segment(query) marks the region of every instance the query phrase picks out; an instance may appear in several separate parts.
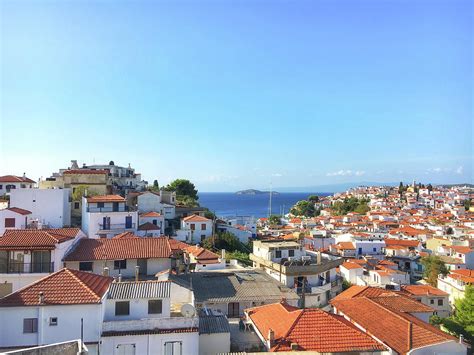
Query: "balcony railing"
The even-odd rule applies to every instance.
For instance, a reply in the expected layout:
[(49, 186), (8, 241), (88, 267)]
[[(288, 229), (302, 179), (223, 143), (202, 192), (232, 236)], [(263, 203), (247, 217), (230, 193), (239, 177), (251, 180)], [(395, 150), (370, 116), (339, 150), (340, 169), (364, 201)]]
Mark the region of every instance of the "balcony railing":
[(52, 273), (54, 270), (54, 262), (46, 263), (34, 263), (14, 262), (10, 261), (6, 264), (0, 264), (0, 273), (12, 274), (19, 273), (21, 274), (26, 273), (30, 274), (33, 273)]
[(96, 213), (100, 213), (119, 212), (125, 212), (136, 211), (136, 208), (127, 205), (123, 206), (117, 207), (114, 208), (113, 206), (101, 207), (88, 206), (86, 210), (87, 212)]
[(135, 229), (135, 223), (128, 224), (122, 223), (124, 224), (99, 224), (99, 229), (102, 230), (128, 230)]

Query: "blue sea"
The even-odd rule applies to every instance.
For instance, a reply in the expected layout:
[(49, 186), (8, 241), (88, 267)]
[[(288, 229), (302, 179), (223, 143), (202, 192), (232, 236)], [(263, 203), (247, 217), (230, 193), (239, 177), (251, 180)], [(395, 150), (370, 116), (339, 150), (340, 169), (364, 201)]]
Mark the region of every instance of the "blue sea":
[[(243, 216), (252, 216), (258, 218), (268, 216), (269, 208), (269, 194), (249, 195), (239, 195), (234, 193), (202, 192), (199, 195), (199, 202), (201, 206), (209, 208), (213, 212), (220, 217)], [(327, 196), (331, 193), (309, 193), (282, 193), (272, 196), (272, 214), (288, 213), (289, 209), (298, 201), (306, 199), (311, 195)]]

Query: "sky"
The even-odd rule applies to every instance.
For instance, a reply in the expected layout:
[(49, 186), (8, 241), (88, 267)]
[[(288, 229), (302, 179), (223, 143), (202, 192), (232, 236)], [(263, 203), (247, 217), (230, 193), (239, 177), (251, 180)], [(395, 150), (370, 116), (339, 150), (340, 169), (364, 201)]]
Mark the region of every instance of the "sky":
[(88, 164), (114, 161), (118, 165), (131, 165), (151, 183), (155, 178), (163, 185), (176, 178), (187, 178), (194, 182), (200, 191), (232, 191), (245, 188), (298, 187), (361, 181), (387, 182), (415, 180), (428, 183), (450, 183), (473, 182), (474, 99), (473, 86), (473, 2), (469, 0), (317, 0), (280, 1), (276, 0), (100, 1), (28, 1), (0, 0), (0, 174), (25, 174), (35, 180), (70, 165), (71, 158)]

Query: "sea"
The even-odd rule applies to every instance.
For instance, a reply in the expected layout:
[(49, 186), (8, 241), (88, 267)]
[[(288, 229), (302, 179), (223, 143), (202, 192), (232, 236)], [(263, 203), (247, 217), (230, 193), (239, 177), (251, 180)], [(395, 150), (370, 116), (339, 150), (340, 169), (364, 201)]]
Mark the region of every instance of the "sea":
[[(256, 218), (268, 217), (269, 211), (269, 194), (250, 195), (219, 192), (199, 192), (199, 204), (204, 207), (207, 207), (219, 217), (248, 216), (252, 216)], [(288, 213), (290, 208), (298, 201), (307, 199), (310, 195), (328, 196), (332, 193), (304, 192), (295, 192), (293, 193), (285, 193), (273, 194), (272, 199), (272, 214), (283, 214)]]

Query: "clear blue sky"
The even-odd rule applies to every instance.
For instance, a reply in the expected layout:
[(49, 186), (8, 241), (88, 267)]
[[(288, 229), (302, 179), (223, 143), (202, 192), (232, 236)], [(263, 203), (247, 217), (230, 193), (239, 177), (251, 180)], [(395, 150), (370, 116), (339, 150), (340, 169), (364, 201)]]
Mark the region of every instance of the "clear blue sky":
[(149, 182), (156, 178), (163, 184), (177, 177), (189, 178), (203, 191), (223, 191), (254, 187), (305, 186), (353, 181), (376, 181), (473, 182), (473, 2), (469, 0), (422, 0), (234, 1), (226, 0), (204, 1), (1, 1), (0, 174), (26, 174), (32, 178), (44, 177), (69, 164), (70, 159), (88, 163), (114, 161), (125, 166), (130, 162)]

